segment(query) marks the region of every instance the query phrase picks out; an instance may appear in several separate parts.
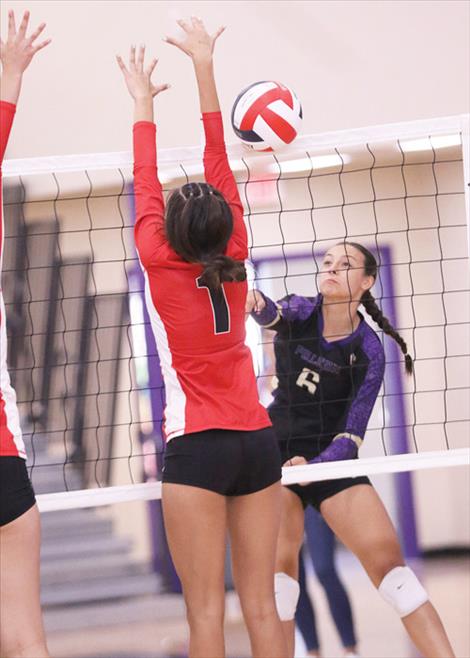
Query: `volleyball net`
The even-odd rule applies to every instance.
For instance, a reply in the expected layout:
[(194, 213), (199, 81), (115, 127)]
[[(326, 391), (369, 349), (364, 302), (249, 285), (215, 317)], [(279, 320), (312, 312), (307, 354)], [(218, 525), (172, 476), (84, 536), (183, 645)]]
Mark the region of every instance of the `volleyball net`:
[[(462, 116), (299, 138), (288, 150), (276, 154), (248, 153), (238, 145), (229, 148), (229, 157), (245, 208), (254, 284), (274, 300), (289, 294), (316, 295), (316, 274), (327, 246), (346, 239), (363, 244), (376, 255), (380, 268), (373, 292), (379, 306), (405, 340), (416, 367), (412, 378), (405, 375), (402, 357), (393, 341), (385, 337), (386, 373), (358, 461), (285, 468), (284, 483), (469, 464), (470, 460), (470, 315), (468, 189), (468, 117)], [(5, 161), (4, 167), (4, 202), (5, 234), (3, 280), (9, 335), (9, 368), (17, 396), (32, 477), (42, 511), (102, 505), (117, 501), (159, 498), (162, 492), (159, 481), (164, 449), (162, 428), (165, 393), (157, 353), (144, 302), (144, 282), (133, 242), (134, 215), (131, 153), (115, 153)], [(159, 173), (165, 191), (203, 177), (201, 148), (159, 151)], [(247, 319), (247, 342), (251, 348), (262, 402), (269, 405), (274, 377), (273, 335)]]

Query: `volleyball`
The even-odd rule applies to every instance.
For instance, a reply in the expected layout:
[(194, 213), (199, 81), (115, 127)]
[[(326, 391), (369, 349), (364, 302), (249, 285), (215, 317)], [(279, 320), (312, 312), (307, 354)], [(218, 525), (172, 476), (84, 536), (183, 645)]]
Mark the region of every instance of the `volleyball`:
[(233, 106), (231, 119), (234, 132), (249, 149), (260, 151), (270, 151), (282, 148), (291, 143), (297, 136), (302, 119), (302, 107), (295, 93), (289, 88), (277, 82), (271, 81), (260, 81), (252, 84), (243, 90), (237, 97)]

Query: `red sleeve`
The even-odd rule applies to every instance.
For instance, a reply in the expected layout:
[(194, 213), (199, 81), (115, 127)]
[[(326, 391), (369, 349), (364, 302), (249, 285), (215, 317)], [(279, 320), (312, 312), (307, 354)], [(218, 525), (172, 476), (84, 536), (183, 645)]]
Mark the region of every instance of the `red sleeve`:
[(12, 125), (16, 109), (15, 105), (11, 103), (3, 101), (0, 101), (0, 164), (3, 163), (3, 159)]
[(15, 105), (11, 103), (3, 101), (0, 101), (0, 266), (2, 259), (3, 233), (3, 208), (2, 185), (2, 166), (4, 155), (12, 125), (16, 109)]
[(154, 123), (141, 121), (135, 124), (133, 130), (135, 215), (136, 219), (135, 228), (135, 240), (141, 263), (147, 268), (159, 247), (166, 242), (164, 223), (164, 205), (162, 187), (158, 178), (156, 152), (156, 127)]
[(226, 251), (227, 255), (237, 259), (242, 260), (248, 257), (248, 242), (247, 233), (243, 217), (243, 209), (235, 179), (229, 165), (224, 140), (222, 116), (220, 112), (204, 113), (202, 117), (205, 135), (204, 166), (206, 181), (221, 192), (231, 208), (233, 216), (234, 225), (233, 232)]

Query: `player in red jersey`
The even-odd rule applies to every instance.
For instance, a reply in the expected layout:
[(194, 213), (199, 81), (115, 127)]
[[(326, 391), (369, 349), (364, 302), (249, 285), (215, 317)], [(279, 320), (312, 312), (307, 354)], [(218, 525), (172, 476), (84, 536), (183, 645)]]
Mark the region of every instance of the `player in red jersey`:
[[(5, 307), (0, 287), (0, 655), (4, 658), (43, 658), (49, 656), (43, 626), (40, 606), (39, 585), (40, 521), (33, 490), (28, 475), (25, 462), (26, 456), (20, 428), (15, 392), (11, 386), (6, 364), (7, 345), (6, 336)], [(50, 40), (34, 44), (46, 25), (42, 24), (28, 37), (29, 12), (25, 12), (20, 27), (16, 30), (14, 13), (10, 11), (8, 17), (8, 33), (6, 42), (1, 41), (0, 57), (2, 65), (2, 72), (0, 88), (0, 164), (2, 163), (20, 92), (23, 74), (36, 53), (47, 45)], [(3, 208), (0, 177), (0, 272), (4, 241), (3, 226)]]
[(190, 22), (178, 21), (185, 33), (184, 40), (166, 39), (191, 57), (195, 69), (206, 140), (204, 159), (206, 183), (189, 183), (173, 191), (165, 209), (156, 167), (155, 126), (153, 122), (153, 98), (167, 85), (156, 86), (149, 80), (157, 60), (144, 70), (144, 48), (132, 49), (128, 68), (117, 58), (135, 105), (134, 146), (134, 181), (136, 212), (135, 239), (146, 282), (146, 299), (158, 347), (166, 389), (165, 432), (167, 440), (163, 478), (163, 509), (170, 550), (183, 587), (190, 630), (190, 656), (221, 658), (225, 655), (223, 630), (224, 608), (224, 567), (227, 529), (231, 538), (233, 574), (255, 657), (285, 658), (287, 650), (276, 608), (273, 589), (275, 549), (280, 520), (281, 472), (280, 456), (267, 414), (259, 401), (251, 354), (245, 343), (245, 302), (247, 286), (243, 262), (248, 252), (243, 210), (225, 150), (222, 122), (214, 78), (212, 55), (215, 42), (223, 28), (210, 37), (199, 19), (192, 18)]

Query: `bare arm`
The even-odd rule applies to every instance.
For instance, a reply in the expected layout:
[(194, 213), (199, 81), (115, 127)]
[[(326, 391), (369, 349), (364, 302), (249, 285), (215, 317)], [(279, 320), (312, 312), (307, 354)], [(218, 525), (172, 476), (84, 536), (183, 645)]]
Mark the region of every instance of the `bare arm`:
[(28, 37), (27, 32), (30, 13), (25, 12), (18, 31), (16, 27), (14, 12), (10, 10), (8, 14), (8, 33), (6, 42), (0, 39), (0, 58), (2, 65), (2, 73), (0, 83), (0, 100), (11, 103), (16, 104), (20, 94), (23, 74), (37, 52), (50, 44), (51, 38), (34, 45), (35, 41), (45, 28), (45, 23), (41, 23), (37, 29)]

